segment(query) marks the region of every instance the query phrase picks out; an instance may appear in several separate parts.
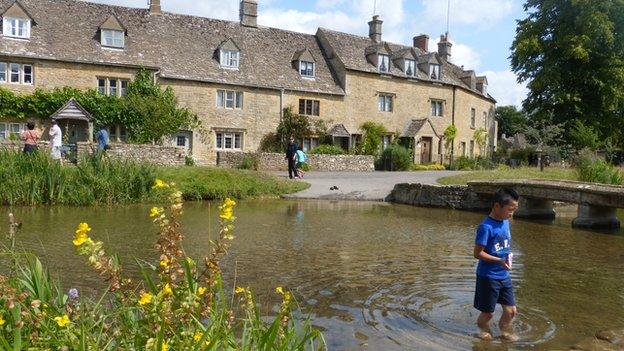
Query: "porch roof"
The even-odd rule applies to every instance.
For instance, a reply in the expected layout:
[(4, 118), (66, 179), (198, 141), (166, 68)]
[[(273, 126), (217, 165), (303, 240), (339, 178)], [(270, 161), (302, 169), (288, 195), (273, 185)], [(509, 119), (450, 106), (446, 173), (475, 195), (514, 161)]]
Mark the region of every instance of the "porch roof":
[(86, 121), (87, 122), (92, 122), (92, 117), (89, 112), (84, 109), (74, 98), (71, 98), (58, 110), (51, 116), (52, 119), (61, 120), (65, 119)]
[(328, 134), (334, 137), (349, 137), (351, 136), (349, 132), (343, 124), (336, 124), (329, 130)]

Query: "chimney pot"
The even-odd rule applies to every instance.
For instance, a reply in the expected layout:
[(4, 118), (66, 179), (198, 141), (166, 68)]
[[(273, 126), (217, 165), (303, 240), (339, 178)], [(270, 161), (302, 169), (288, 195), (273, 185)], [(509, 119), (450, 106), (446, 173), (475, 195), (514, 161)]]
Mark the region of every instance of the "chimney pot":
[(160, 0), (150, 0), (150, 14), (161, 14), (161, 7)]
[(444, 34), (440, 36), (440, 40), (438, 44), (438, 54), (440, 57), (446, 61), (449, 61), (451, 56), (451, 49), (452, 45), (450, 41), (448, 39), (448, 34)]
[(257, 21), (257, 10), (258, 4), (256, 0), (240, 0), (240, 24), (247, 27), (251, 27), (258, 28)]
[(425, 34), (420, 34), (422, 35), (415, 36), (413, 39), (413, 46), (420, 49), (425, 52), (428, 52), (428, 48), (429, 36)]
[(369, 23), (368, 21), (369, 27), (369, 36), (374, 42), (379, 43), (382, 41), (382, 25), (383, 21), (379, 19), (379, 15), (374, 15), (371, 21)]

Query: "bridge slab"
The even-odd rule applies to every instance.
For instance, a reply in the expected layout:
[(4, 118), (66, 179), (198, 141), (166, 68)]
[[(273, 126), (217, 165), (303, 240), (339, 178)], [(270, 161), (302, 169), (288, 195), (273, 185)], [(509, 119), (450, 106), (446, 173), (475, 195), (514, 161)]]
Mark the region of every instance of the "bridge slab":
[(535, 198), (525, 197), (521, 197), (519, 202), (519, 206), (518, 210), (514, 213), (514, 217), (532, 219), (555, 219), (556, 213), (554, 209), (552, 200)]
[(572, 225), (575, 227), (597, 229), (616, 229), (620, 227), (620, 222), (617, 216), (617, 208), (604, 206), (592, 205), (585, 203), (581, 203), (578, 207), (578, 216), (573, 220)]

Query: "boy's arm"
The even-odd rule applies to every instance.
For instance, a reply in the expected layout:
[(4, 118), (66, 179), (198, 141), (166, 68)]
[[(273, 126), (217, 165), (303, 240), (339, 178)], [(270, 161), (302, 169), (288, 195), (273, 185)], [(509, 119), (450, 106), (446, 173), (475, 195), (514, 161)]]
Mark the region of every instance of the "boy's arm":
[(503, 265), (505, 269), (510, 270), (511, 270), (511, 268), (508, 264), (504, 258), (500, 258), (489, 254), (485, 251), (485, 247), (481, 245), (475, 245), (474, 250), (474, 257), (477, 259), (492, 263), (497, 263)]

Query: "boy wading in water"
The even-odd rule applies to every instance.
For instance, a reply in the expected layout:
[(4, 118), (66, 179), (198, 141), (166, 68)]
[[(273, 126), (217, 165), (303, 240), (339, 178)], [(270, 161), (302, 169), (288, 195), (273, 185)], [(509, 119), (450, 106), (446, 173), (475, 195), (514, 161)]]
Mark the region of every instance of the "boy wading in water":
[(474, 257), (478, 259), (474, 307), (481, 312), (477, 320), (480, 331), (479, 338), (487, 340), (492, 339), (489, 323), (492, 318), (497, 303), (502, 305), (503, 313), (499, 322), (499, 327), (503, 338), (512, 341), (518, 340), (512, 332), (512, 321), (517, 313), (512, 282), (509, 272), (512, 268), (511, 251), (511, 237), (509, 221), (518, 206), (519, 195), (514, 189), (500, 189), (494, 194), (492, 208), (490, 214), (477, 228), (474, 252)]

